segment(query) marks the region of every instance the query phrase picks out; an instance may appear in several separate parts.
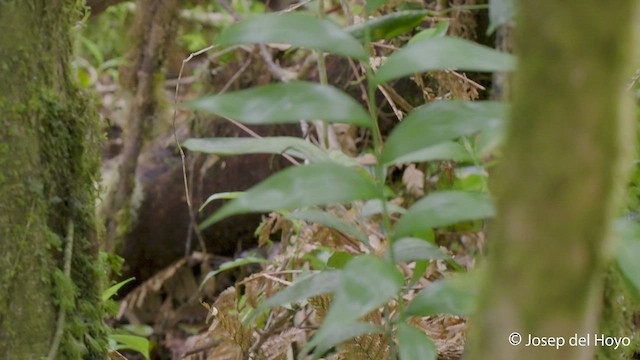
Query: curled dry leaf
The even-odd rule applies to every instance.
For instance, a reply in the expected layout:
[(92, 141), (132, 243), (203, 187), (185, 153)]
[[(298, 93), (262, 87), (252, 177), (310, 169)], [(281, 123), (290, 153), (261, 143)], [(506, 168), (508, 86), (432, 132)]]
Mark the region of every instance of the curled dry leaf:
[(402, 178), (403, 183), (410, 194), (415, 196), (420, 197), (424, 195), (424, 185), (425, 177), (424, 173), (420, 170), (416, 168), (415, 164), (411, 164), (406, 167), (404, 172)]

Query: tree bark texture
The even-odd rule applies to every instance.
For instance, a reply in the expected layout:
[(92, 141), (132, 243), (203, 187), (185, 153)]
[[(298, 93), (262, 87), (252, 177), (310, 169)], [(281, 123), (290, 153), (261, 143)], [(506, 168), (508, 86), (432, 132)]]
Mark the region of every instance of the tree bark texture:
[(97, 177), (99, 173), (99, 122), (94, 106), (75, 86), (69, 65), (72, 45), (71, 32), (81, 12), (75, 0), (1, 0), (0, 5), (0, 112), (0, 281), (0, 357), (4, 359), (39, 359), (49, 355), (61, 359), (100, 359), (106, 357), (106, 328), (103, 322), (105, 312), (100, 297), (104, 272), (98, 261), (98, 246), (94, 209)]
[[(504, 158), (496, 178), (497, 220), (490, 230), (490, 257), (488, 261), (486, 281), (468, 350), (468, 359), (593, 359), (593, 337), (591, 347), (568, 346), (526, 347), (528, 336), (569, 338), (574, 335), (583, 336), (596, 333), (602, 290), (603, 273), (608, 259), (610, 225), (626, 180), (623, 163), (628, 159), (634, 133), (631, 102), (624, 85), (629, 81), (636, 2), (631, 0), (618, 0), (604, 4), (595, 0), (526, 0), (520, 2), (516, 48), (519, 58), (519, 65), (514, 78), (513, 103)], [(517, 331), (522, 337), (522, 343), (516, 347), (509, 343), (509, 334)]]
[(124, 235), (131, 231), (136, 214), (131, 206), (131, 199), (136, 186), (136, 173), (139, 155), (148, 136), (162, 114), (161, 101), (162, 79), (161, 72), (170, 40), (174, 35), (175, 22), (178, 14), (179, 0), (139, 0), (132, 30), (132, 49), (128, 55), (128, 63), (122, 74), (123, 85), (132, 95), (129, 114), (127, 120), (122, 158), (118, 166), (118, 178), (116, 184), (109, 189), (100, 215), (105, 219), (106, 229), (105, 249), (111, 253), (121, 248)]

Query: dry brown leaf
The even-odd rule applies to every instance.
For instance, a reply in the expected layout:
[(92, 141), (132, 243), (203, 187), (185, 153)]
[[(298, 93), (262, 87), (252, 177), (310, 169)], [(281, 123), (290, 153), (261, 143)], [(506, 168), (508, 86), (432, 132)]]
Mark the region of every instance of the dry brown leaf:
[(293, 343), (300, 343), (304, 341), (306, 337), (306, 334), (304, 330), (296, 328), (288, 328), (280, 333), (270, 337), (261, 347), (260, 351), (267, 360), (275, 360), (286, 354)]

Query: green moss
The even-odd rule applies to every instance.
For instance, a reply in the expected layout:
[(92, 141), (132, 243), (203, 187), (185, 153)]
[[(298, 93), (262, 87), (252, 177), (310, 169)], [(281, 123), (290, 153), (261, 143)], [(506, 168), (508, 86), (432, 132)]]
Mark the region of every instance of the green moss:
[(117, 227), (116, 232), (118, 237), (123, 237), (130, 232), (132, 228), (133, 222), (131, 207), (127, 204), (123, 209), (119, 210), (116, 216), (117, 222)]
[[(105, 310), (100, 298), (104, 276), (98, 261), (98, 243), (94, 210), (96, 191), (94, 184), (99, 173), (99, 122), (92, 100), (77, 90), (68, 68), (71, 47), (69, 32), (73, 25), (77, 2), (69, 0), (36, 1), (28, 0), (22, 2), (0, 2), (0, 77), (9, 85), (0, 89), (0, 145), (0, 164), (3, 170), (0, 183), (0, 238), (13, 240), (0, 242), (0, 253), (12, 255), (0, 258), (0, 335), (0, 353), (11, 359), (37, 358), (48, 353), (57, 315), (62, 307), (67, 311), (63, 340), (57, 356), (62, 359), (106, 358), (106, 326), (103, 321)], [(75, 233), (70, 280), (61, 272), (66, 225), (69, 220), (74, 221)], [(5, 54), (1, 49), (13, 49)]]
[(621, 346), (616, 349), (613, 347), (596, 347), (596, 359), (601, 360), (622, 359), (631, 359), (634, 353), (640, 352), (640, 329), (636, 328), (633, 320), (635, 316), (640, 315), (640, 302), (631, 295), (618, 269), (612, 265), (607, 273), (605, 284), (604, 299), (603, 309), (600, 318), (599, 334), (619, 338), (628, 336), (631, 340), (631, 345), (627, 347)]

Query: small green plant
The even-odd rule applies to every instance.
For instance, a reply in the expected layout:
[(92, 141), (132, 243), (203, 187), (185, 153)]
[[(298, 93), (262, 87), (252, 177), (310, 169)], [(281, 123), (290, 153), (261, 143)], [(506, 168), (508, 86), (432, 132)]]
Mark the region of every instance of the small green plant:
[[(146, 359), (150, 359), (149, 352), (149, 342), (147, 338), (137, 335), (129, 333), (125, 331), (113, 330), (108, 337), (110, 351), (127, 350), (132, 350), (141, 353)], [(128, 283), (134, 280), (134, 278), (129, 278), (114, 285), (105, 290), (102, 294), (102, 301), (109, 301), (118, 291), (121, 288)]]
[[(438, 101), (418, 108), (408, 114), (383, 142), (378, 126), (373, 93), (378, 85), (416, 73), (453, 68), (472, 71), (511, 71), (515, 61), (510, 55), (458, 38), (444, 36), (442, 31), (421, 32), (404, 47), (392, 53), (375, 73), (370, 67), (367, 46), (371, 41), (403, 34), (415, 28), (429, 12), (425, 11), (405, 11), (384, 16), (347, 29), (342, 29), (328, 21), (300, 13), (270, 14), (254, 17), (229, 27), (218, 36), (216, 44), (222, 46), (264, 43), (283, 43), (349, 57), (359, 61), (367, 70), (369, 109), (365, 110), (352, 98), (333, 86), (299, 81), (267, 85), (246, 90), (203, 98), (189, 103), (188, 108), (233, 119), (248, 124), (295, 123), (304, 120), (320, 119), (330, 123), (345, 123), (369, 129), (373, 135), (375, 165), (363, 166), (331, 156), (331, 152), (300, 139), (287, 137), (256, 139), (223, 138), (187, 140), (183, 145), (190, 150), (222, 155), (257, 153), (286, 154), (306, 160), (307, 165), (287, 168), (230, 201), (202, 224), (203, 228), (230, 216), (242, 213), (278, 211), (290, 218), (318, 223), (350, 235), (370, 248), (368, 234), (325, 210), (323, 206), (361, 201), (377, 201), (388, 248), (384, 255), (335, 253), (326, 270), (301, 276), (289, 287), (262, 302), (252, 313), (249, 321), (254, 321), (272, 307), (304, 301), (320, 295), (333, 294), (333, 300), (321, 326), (302, 351), (319, 357), (341, 342), (366, 334), (386, 334), (391, 357), (405, 359), (436, 359), (436, 346), (425, 333), (410, 324), (410, 316), (427, 316), (445, 313), (466, 316), (471, 311), (476, 290), (475, 283), (463, 274), (439, 281), (425, 288), (406, 305), (403, 296), (424, 271), (428, 262), (435, 259), (451, 259), (429, 240), (431, 230), (465, 221), (492, 217), (493, 211), (490, 197), (481, 192), (451, 190), (434, 192), (416, 202), (395, 221), (391, 220), (388, 193), (385, 189), (387, 168), (398, 164), (439, 160), (469, 160), (478, 158), (475, 145), (466, 147), (460, 139), (479, 133), (495, 137), (505, 118), (506, 105), (495, 102)], [(408, 283), (395, 264), (415, 261), (421, 264)], [(384, 328), (361, 320), (380, 307), (385, 307)], [(394, 314), (389, 311), (389, 302), (395, 303)]]
[[(482, 170), (481, 159), (490, 153), (500, 141), (508, 105), (491, 101), (440, 100), (413, 109), (384, 140), (378, 125), (374, 92), (377, 87), (390, 81), (425, 72), (451, 69), (480, 72), (506, 72), (514, 70), (515, 60), (511, 55), (459, 38), (445, 36), (446, 25), (420, 32), (399, 49), (392, 52), (377, 70), (372, 69), (368, 49), (372, 41), (398, 36), (414, 29), (431, 12), (424, 10), (396, 12), (343, 29), (329, 21), (301, 13), (281, 13), (256, 16), (232, 25), (221, 33), (216, 40), (217, 46), (275, 43), (316, 50), (320, 60), (325, 52), (358, 60), (367, 73), (368, 110), (340, 90), (329, 85), (298, 81), (274, 84), (199, 99), (186, 104), (191, 109), (250, 124), (280, 124), (319, 119), (327, 123), (344, 123), (368, 129), (372, 135), (375, 161), (369, 166), (334, 155), (330, 150), (293, 137), (189, 139), (182, 145), (190, 150), (220, 155), (259, 153), (284, 154), (305, 160), (305, 164), (285, 169), (243, 193), (234, 193), (231, 200), (199, 226), (204, 228), (233, 215), (252, 212), (277, 212), (288, 219), (320, 224), (348, 235), (362, 243), (369, 253), (330, 252), (313, 260), (325, 268), (302, 273), (291, 285), (248, 310), (244, 303), (243, 324), (235, 327), (238, 332), (249, 322), (263, 321), (263, 315), (278, 306), (315, 301), (328, 294), (332, 295), (331, 304), (319, 328), (301, 352), (319, 358), (344, 341), (366, 334), (384, 334), (391, 359), (436, 359), (437, 351), (434, 342), (421, 330), (412, 325), (411, 317), (444, 314), (467, 316), (473, 311), (478, 282), (474, 276), (465, 272), (437, 281), (422, 289), (408, 301), (404, 297), (424, 273), (430, 261), (445, 260), (456, 270), (461, 267), (433, 243), (433, 231), (468, 221), (493, 217), (492, 201), (480, 171), (440, 191), (433, 191), (406, 209), (391, 203), (387, 175), (389, 168), (402, 164), (444, 160), (463, 162)], [(385, 253), (376, 255), (369, 242), (370, 234), (326, 210), (337, 204), (348, 204), (364, 201), (359, 217), (378, 219), (387, 248)], [(378, 308), (384, 308), (383, 326), (366, 321)], [(412, 275), (406, 279), (397, 264), (415, 262)], [(368, 2), (365, 18), (376, 8), (374, 2)], [(633, 268), (635, 263), (626, 258), (622, 267)], [(225, 197), (214, 195), (211, 200)]]

